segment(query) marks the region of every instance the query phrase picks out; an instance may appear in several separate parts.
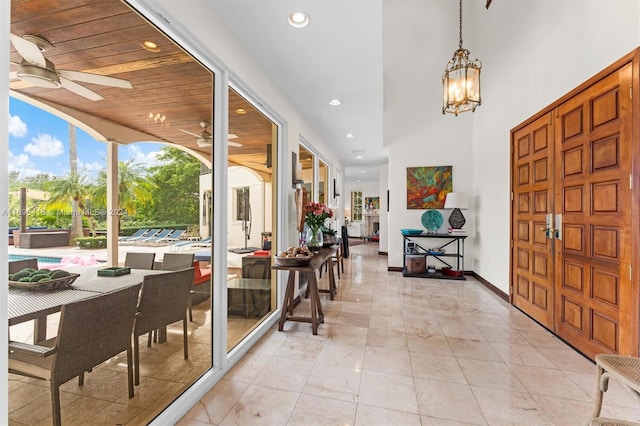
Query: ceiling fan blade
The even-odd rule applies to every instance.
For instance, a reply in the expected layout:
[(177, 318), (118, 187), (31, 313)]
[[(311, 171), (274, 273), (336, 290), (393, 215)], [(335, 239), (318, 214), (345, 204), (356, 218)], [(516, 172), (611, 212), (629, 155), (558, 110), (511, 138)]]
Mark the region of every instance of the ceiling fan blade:
[(63, 77), (60, 77), (60, 82), (61, 80), (62, 87), (88, 99), (95, 101), (101, 100), (104, 98), (97, 93), (83, 86)]
[(232, 140), (228, 140), (228, 145), (230, 146), (237, 147), (241, 147), (244, 146), (240, 143), (231, 141)]
[(15, 48), (25, 61), (31, 64), (42, 68), (46, 68), (46, 63), (45, 58), (41, 51), (39, 47), (33, 43), (21, 37), (11, 33), (10, 38), (12, 43)]
[(70, 80), (102, 85), (121, 88), (131, 89), (132, 87), (131, 83), (127, 80), (112, 77), (103, 75), (67, 70), (58, 70), (59, 76)]
[(18, 71), (13, 71), (9, 73), (9, 76), (10, 80), (16, 80), (18, 79), (17, 72)]
[(185, 133), (189, 134), (198, 138), (200, 138), (200, 135), (183, 129), (177, 129)]

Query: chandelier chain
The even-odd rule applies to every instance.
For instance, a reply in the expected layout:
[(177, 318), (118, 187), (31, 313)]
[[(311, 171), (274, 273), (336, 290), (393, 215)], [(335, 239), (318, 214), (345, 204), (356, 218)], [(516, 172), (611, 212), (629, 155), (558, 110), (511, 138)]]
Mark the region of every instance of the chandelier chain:
[(463, 46), (462, 33), (462, 0), (459, 0), (459, 47), (461, 50)]

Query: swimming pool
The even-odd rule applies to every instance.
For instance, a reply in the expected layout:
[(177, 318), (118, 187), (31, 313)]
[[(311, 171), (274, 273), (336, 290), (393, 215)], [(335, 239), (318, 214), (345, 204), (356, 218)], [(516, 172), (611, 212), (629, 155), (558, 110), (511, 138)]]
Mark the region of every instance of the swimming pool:
[(8, 254), (8, 260), (10, 261), (27, 259), (32, 258), (37, 258), (39, 264), (43, 263), (47, 263), (51, 264), (60, 263), (62, 259), (61, 257), (41, 256), (20, 255), (12, 254)]

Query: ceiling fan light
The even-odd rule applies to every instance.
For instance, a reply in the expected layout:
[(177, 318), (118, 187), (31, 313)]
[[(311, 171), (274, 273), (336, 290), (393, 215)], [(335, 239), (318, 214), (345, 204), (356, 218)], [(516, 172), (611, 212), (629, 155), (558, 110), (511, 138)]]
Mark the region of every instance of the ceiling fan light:
[(60, 80), (57, 74), (47, 69), (26, 64), (22, 64), (17, 70), (16, 74), (19, 79), (35, 86), (45, 88), (60, 88), (62, 85)]

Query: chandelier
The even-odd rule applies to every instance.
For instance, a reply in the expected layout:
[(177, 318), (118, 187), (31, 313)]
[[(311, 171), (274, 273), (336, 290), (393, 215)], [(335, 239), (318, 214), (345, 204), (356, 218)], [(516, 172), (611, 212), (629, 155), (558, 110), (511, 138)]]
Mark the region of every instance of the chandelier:
[(476, 107), (481, 105), (480, 86), (480, 75), (482, 63), (477, 59), (473, 60), (469, 59), (469, 50), (463, 48), (462, 35), (462, 0), (459, 0), (459, 47), (454, 53), (452, 58), (448, 63), (444, 72), (442, 80), (443, 84), (443, 104), (442, 113), (452, 113), (457, 116), (459, 112), (475, 111)]

